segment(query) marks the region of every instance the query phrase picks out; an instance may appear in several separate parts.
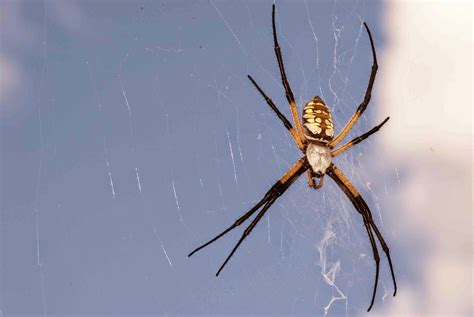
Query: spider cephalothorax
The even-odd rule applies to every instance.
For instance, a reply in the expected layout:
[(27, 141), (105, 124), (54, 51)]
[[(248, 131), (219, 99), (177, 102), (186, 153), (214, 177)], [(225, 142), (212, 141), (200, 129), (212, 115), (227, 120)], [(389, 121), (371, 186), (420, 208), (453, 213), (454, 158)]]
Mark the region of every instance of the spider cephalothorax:
[[(307, 172), (308, 185), (316, 190), (323, 186), (323, 179), (326, 174), (332, 178), (352, 203), (361, 216), (371, 245), (376, 270), (371, 302), (368, 310), (372, 309), (378, 284), (380, 258), (375, 239), (377, 239), (387, 257), (394, 286), (394, 296), (396, 295), (397, 287), (389, 249), (380, 231), (374, 221), (368, 206), (360, 194), (340, 170), (332, 162), (332, 158), (361, 142), (377, 131), (388, 121), (388, 117), (380, 124), (336, 149), (334, 149), (344, 138), (348, 134), (365, 110), (370, 100), (373, 86), (378, 67), (375, 49), (371, 33), (366, 23), (363, 24), (369, 37), (373, 59), (373, 63), (368, 85), (363, 100), (339, 134), (335, 135), (331, 112), (324, 102), (319, 96), (315, 97), (305, 105), (302, 114), (302, 125), (299, 119), (294, 97), (287, 78), (277, 37), (275, 23), (275, 7), (273, 4), (272, 20), (274, 48), (278, 63), (282, 82), (289, 105), (295, 127), (290, 122), (281, 112), (250, 75), (248, 77), (252, 83), (259, 92), (287, 129), (298, 147), (304, 154), (267, 192), (261, 200), (246, 213), (236, 220), (233, 224), (209, 241), (192, 251), (189, 256), (207, 246), (243, 223), (258, 211), (256, 216), (244, 231), (240, 239), (219, 269), (216, 276), (220, 273), (245, 238), (249, 235), (271, 206), (303, 173)], [(313, 177), (321, 178), (316, 186)]]

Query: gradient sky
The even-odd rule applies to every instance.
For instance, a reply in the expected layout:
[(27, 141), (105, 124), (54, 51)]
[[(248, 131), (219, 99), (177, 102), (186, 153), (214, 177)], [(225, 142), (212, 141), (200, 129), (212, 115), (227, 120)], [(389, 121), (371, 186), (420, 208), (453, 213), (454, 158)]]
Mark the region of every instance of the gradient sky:
[[(240, 228), (189, 259), (187, 253), (213, 236), (250, 208), (300, 156), (289, 135), (245, 77), (250, 73), (287, 116), (289, 112), (273, 52), (271, 33), (271, 1), (46, 1), (0, 1), (0, 91), (1, 155), (0, 316), (111, 315), (318, 315), (339, 316), (364, 315), (370, 300), (375, 270), (370, 247), (360, 217), (330, 178), (319, 192), (309, 189), (303, 176), (278, 200), (217, 278), (213, 276), (245, 228)], [(391, 115), (391, 120), (380, 132), (335, 160), (364, 196), (390, 247), (399, 283), (399, 294), (394, 299), (386, 259), (382, 255), (380, 284), (373, 313), (397, 316), (468, 315), (472, 312), (472, 94), (472, 39), (472, 4), (460, 1), (449, 4), (431, 2), (315, 1), (277, 1), (277, 25), (287, 72), (300, 109), (311, 98), (319, 94), (331, 108), (338, 131), (362, 100), (371, 67), (370, 45), (361, 23), (366, 20), (372, 30), (379, 58), (380, 69), (371, 104), (351, 135), (357, 136)]]

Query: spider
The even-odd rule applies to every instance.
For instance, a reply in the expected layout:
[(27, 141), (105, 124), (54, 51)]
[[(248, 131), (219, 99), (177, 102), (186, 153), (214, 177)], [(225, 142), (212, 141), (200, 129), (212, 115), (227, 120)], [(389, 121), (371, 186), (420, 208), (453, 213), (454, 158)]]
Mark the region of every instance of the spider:
[[(389, 119), (388, 116), (384, 121), (367, 132), (334, 149), (350, 131), (363, 113), (369, 103), (378, 67), (375, 48), (372, 36), (367, 24), (363, 23), (369, 37), (373, 60), (370, 77), (364, 98), (341, 132), (334, 137), (334, 129), (331, 112), (325, 103), (318, 95), (306, 104), (303, 110), (301, 125), (298, 115), (294, 96), (287, 78), (275, 26), (275, 5), (272, 5), (272, 23), (274, 47), (283, 85), (290, 108), (295, 128), (260, 87), (252, 77), (248, 75), (249, 80), (263, 97), (268, 105), (278, 117), (289, 132), (298, 147), (304, 154), (268, 191), (259, 202), (227, 228), (210, 240), (189, 253), (188, 257), (214, 242), (243, 223), (260, 209), (256, 216), (250, 224), (244, 231), (241, 237), (215, 275), (218, 276), (240, 245), (252, 231), (272, 205), (303, 173), (307, 172), (307, 180), (310, 187), (316, 190), (322, 188), (324, 176), (327, 175), (334, 180), (362, 217), (363, 223), (369, 238), (375, 263), (375, 278), (370, 306), (367, 311), (371, 310), (375, 299), (379, 275), (380, 257), (376, 244), (374, 234), (379, 242), (387, 258), (394, 287), (393, 297), (397, 291), (397, 286), (389, 249), (381, 233), (373, 219), (370, 209), (360, 194), (336, 165), (332, 162), (332, 158), (338, 155), (364, 140), (379, 130)], [(316, 185), (314, 178), (320, 179)]]

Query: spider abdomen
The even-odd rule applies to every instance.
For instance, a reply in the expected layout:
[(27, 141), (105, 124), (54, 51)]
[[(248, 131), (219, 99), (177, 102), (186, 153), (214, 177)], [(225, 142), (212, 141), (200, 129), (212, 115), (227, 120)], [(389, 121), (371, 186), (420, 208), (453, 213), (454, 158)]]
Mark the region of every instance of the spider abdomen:
[(306, 138), (310, 141), (314, 141), (318, 143), (328, 144), (332, 140), (334, 136), (334, 129), (331, 112), (322, 99), (318, 95), (306, 104), (303, 110), (302, 119), (303, 133)]

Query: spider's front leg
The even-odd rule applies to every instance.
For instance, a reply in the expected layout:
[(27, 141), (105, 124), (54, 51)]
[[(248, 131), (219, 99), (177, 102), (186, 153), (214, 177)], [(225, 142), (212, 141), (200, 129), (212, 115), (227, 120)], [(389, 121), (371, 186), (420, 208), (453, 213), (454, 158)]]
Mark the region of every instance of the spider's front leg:
[(362, 217), (363, 222), (367, 232), (372, 249), (376, 268), (374, 284), (372, 297), (368, 311), (370, 311), (374, 303), (378, 283), (380, 259), (374, 237), (374, 232), (387, 258), (391, 274), (394, 290), (393, 296), (395, 296), (397, 292), (397, 285), (394, 271), (389, 249), (380, 231), (374, 221), (370, 210), (367, 204), (357, 190), (340, 170), (333, 164), (331, 164), (326, 173), (332, 178), (352, 203), (358, 212)]
[[(310, 169), (307, 171), (307, 175), (308, 185), (312, 188), (316, 190), (320, 189), (323, 185), (324, 175), (319, 176), (311, 170)], [(315, 183), (314, 178), (315, 177), (319, 178), (319, 180), (317, 184)]]
[(219, 234), (207, 242), (198, 247), (188, 254), (188, 257), (192, 256), (193, 254), (211, 244), (226, 234), (239, 226), (252, 216), (258, 210), (262, 208), (252, 222), (245, 230), (240, 239), (219, 269), (215, 276), (218, 276), (240, 245), (252, 231), (265, 214), (266, 212), (272, 205), (309, 167), (305, 156), (303, 157), (295, 163), (270, 189), (258, 203), (246, 213), (240, 217), (231, 225), (224, 230)]

